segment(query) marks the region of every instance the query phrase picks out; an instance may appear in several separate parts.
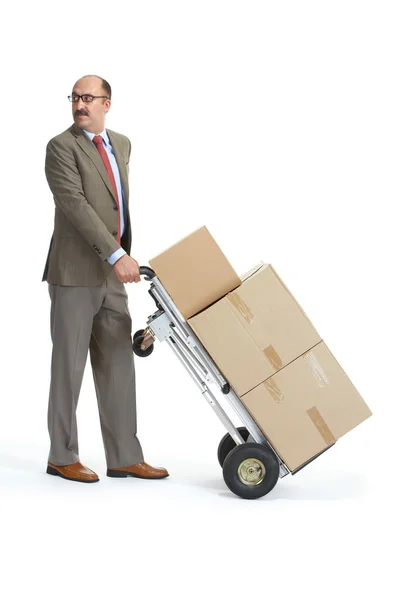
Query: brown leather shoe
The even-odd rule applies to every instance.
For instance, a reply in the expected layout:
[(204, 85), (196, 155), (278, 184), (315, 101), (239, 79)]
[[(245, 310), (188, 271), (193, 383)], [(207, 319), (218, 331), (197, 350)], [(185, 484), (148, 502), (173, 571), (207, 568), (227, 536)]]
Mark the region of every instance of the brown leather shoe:
[(121, 478), (130, 476), (145, 479), (160, 479), (168, 477), (169, 475), (168, 471), (164, 468), (156, 468), (149, 465), (145, 462), (142, 462), (137, 464), (121, 468), (107, 469), (107, 476), (112, 477)]
[(47, 473), (52, 475), (56, 475), (68, 480), (76, 481), (80, 482), (89, 483), (100, 481), (96, 473), (84, 466), (79, 462), (73, 464), (62, 466), (55, 465), (49, 462), (47, 468)]

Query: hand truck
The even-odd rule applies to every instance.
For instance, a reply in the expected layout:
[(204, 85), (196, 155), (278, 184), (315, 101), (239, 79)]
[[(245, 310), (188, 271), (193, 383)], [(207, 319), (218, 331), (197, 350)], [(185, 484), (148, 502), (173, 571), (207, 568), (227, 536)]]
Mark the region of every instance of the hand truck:
[[(140, 266), (140, 273), (150, 284), (149, 293), (155, 302), (157, 311), (148, 317), (146, 329), (138, 330), (133, 337), (133, 351), (137, 356), (146, 357), (152, 353), (155, 340), (167, 343), (182, 363), (228, 432), (222, 439), (219, 445), (217, 454), (219, 463), (223, 471), (223, 477), (228, 488), (241, 498), (254, 499), (264, 496), (272, 490), (279, 479), (291, 472), (281, 459), (231, 386), (226, 380), (209, 354), (188, 324), (152, 269), (146, 266)], [(209, 388), (208, 383), (216, 384), (239, 418), (243, 425), (237, 429)]]

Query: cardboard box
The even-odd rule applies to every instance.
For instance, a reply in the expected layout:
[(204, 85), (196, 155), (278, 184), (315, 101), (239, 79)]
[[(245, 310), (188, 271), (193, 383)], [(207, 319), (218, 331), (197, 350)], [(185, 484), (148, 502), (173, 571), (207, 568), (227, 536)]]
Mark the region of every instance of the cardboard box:
[(246, 394), (241, 399), (272, 445), (292, 472), (297, 468), (331, 445), (339, 438), (369, 417), (372, 413), (348, 377), (323, 341), (312, 349)]
[(252, 389), (320, 342), (321, 338), (298, 303), (279, 277), (271, 265), (261, 264), (242, 277), (242, 285), (205, 310), (190, 319), (189, 324), (235, 391), (240, 396)]
[(184, 238), (157, 256), (151, 259), (149, 263), (186, 320), (240, 285), (241, 281), (225, 256), (205, 226), (204, 226)]

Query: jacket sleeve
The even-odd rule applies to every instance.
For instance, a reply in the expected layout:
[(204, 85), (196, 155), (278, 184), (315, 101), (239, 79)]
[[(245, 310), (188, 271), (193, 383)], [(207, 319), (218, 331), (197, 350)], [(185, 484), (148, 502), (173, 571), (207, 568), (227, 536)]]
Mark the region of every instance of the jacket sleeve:
[(53, 139), (48, 143), (46, 151), (45, 170), (46, 177), (54, 198), (54, 202), (101, 259), (107, 260), (120, 246), (96, 212), (86, 200), (82, 185), (81, 177), (72, 152), (68, 147), (57, 140)]

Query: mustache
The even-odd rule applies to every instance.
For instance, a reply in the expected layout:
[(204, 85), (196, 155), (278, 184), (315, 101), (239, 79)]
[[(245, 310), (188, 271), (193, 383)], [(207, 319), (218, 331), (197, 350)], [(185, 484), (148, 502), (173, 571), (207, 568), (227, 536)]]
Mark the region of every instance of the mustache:
[(74, 116), (83, 115), (88, 116), (87, 110), (86, 112), (84, 109), (77, 109), (74, 114)]

